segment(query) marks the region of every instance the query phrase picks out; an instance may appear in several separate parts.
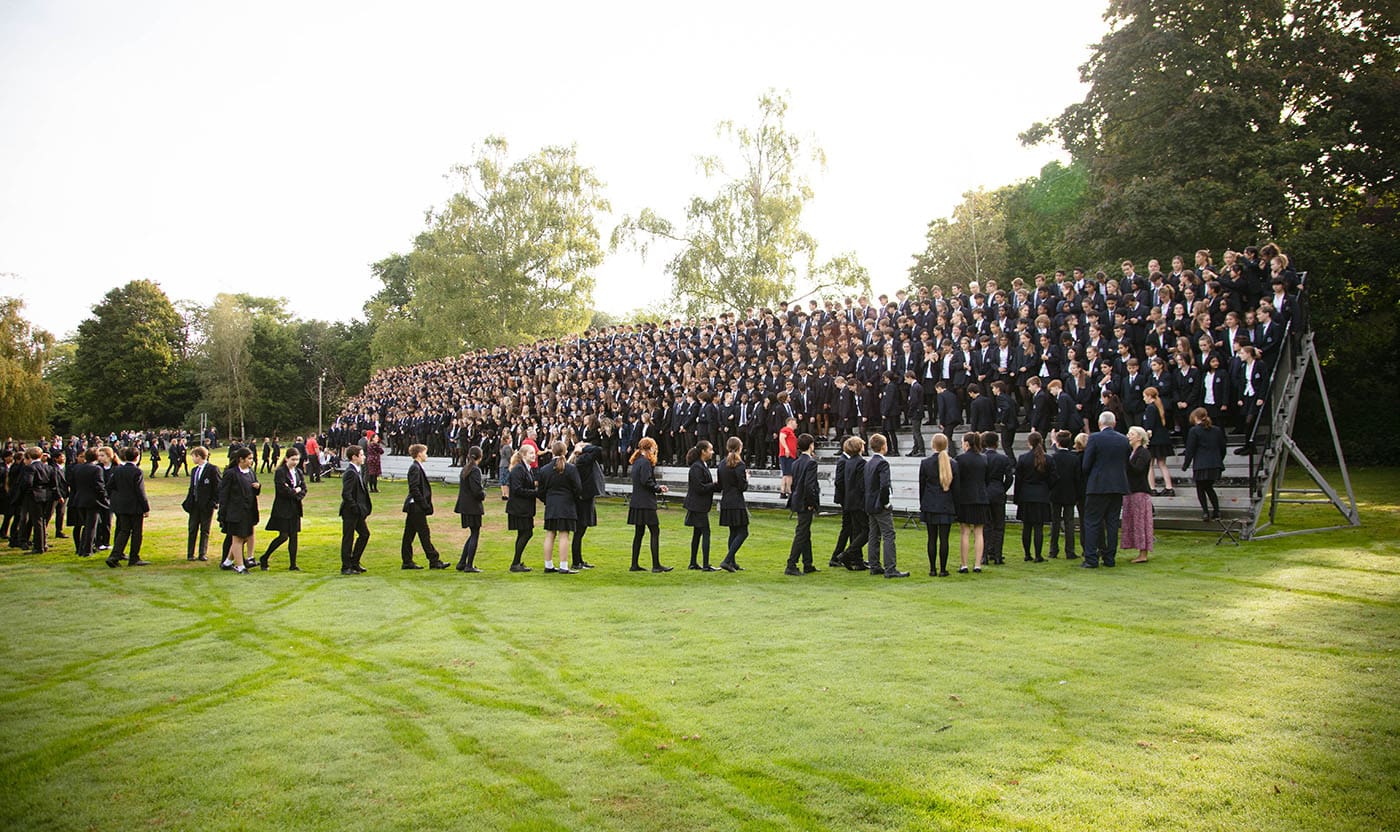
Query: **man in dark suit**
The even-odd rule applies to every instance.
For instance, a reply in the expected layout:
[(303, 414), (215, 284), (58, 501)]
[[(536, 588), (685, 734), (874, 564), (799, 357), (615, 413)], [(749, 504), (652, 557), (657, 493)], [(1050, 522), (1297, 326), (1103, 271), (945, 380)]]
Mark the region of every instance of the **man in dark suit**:
[(99, 455), (95, 447), (84, 450), (84, 461), (74, 467), (69, 508), (69, 522), (74, 528), (74, 542), (78, 557), (89, 557), (94, 550), (98, 511), (110, 509), (103, 470), (95, 463)]
[(432, 542), (427, 517), (434, 513), (431, 484), (422, 465), (427, 455), (427, 447), (421, 444), (413, 444), (408, 450), (412, 460), (407, 471), (408, 493), (404, 503), (405, 523), (401, 546), (402, 570), (418, 570), (423, 568), (413, 560), (413, 541), (416, 536), (429, 560), (430, 569), (447, 569), (449, 564), (441, 560), (438, 552)]
[[(811, 537), (811, 525), (816, 512), (820, 506), (820, 493), (817, 464), (814, 455), (814, 436), (804, 432), (797, 440), (798, 456), (793, 466), (793, 486), (787, 507), (797, 515), (797, 524), (785, 571), (785, 575), (798, 576), (819, 571), (814, 565)], [(797, 565), (800, 557), (803, 565), (799, 572)]]
[(971, 430), (983, 433), (994, 431), (996, 426), (996, 401), (990, 396), (984, 395), (984, 389), (981, 384), (976, 383), (968, 385), (969, 406), (969, 426)]
[(869, 532), (865, 501), (864, 478), (865, 459), (863, 455), (865, 444), (858, 436), (848, 437), (843, 446), (847, 460), (843, 474), (844, 484), (843, 527), (849, 518), (850, 530), (848, 547), (841, 555), (842, 564), (851, 572), (868, 568), (863, 553), (868, 541)]
[(1007, 494), (1011, 490), (1015, 477), (1015, 461), (1008, 455), (997, 450), (999, 442), (998, 434), (992, 430), (982, 431), (983, 455), (987, 462), (987, 478), (986, 489), (989, 503), (990, 519), (984, 530), (984, 562), (1004, 565), (1004, 544)]
[[(910, 573), (898, 571), (896, 563), (895, 533), (891, 505), (890, 465), (883, 455), (886, 448), (886, 438), (880, 434), (873, 434), (870, 439), (870, 448), (872, 455), (864, 467), (865, 507), (869, 524), (868, 541), (869, 567), (871, 575), (883, 575), (887, 578), (907, 578)], [(881, 560), (881, 546), (882, 540), (884, 545), (883, 564)]]
[(1128, 493), (1127, 464), (1130, 453), (1128, 437), (1115, 431), (1116, 418), (1112, 412), (1106, 411), (1099, 416), (1099, 429), (1089, 437), (1082, 463), (1082, 469), (1085, 476), (1084, 559), (1081, 567), (1096, 568), (1101, 564), (1106, 567), (1114, 567), (1119, 536), (1123, 495)]
[(149, 505), (144, 486), (144, 476), (140, 467), (136, 465), (138, 454), (136, 447), (130, 445), (122, 451), (123, 463), (112, 472), (109, 488), (109, 498), (115, 521), (112, 554), (105, 560), (108, 567), (115, 568), (122, 562), (128, 541), (132, 547), (127, 563), (132, 566), (150, 565), (148, 561), (142, 560), (140, 554), (144, 518), (149, 515)]
[(364, 452), (358, 445), (351, 445), (346, 452), (347, 465), (342, 475), (342, 497), (339, 513), (342, 519), (342, 538), (341, 545), (342, 575), (356, 575), (368, 571), (361, 566), (361, 559), (370, 535), (366, 520), (372, 510), (372, 503), (361, 473)]
[(1079, 459), (1072, 449), (1073, 436), (1069, 430), (1062, 430), (1053, 434), (1054, 451), (1049, 459), (1057, 475), (1051, 486), (1052, 523), (1049, 558), (1058, 558), (1061, 529), (1064, 533), (1066, 560), (1078, 559), (1075, 550), (1075, 509), (1079, 501), (1079, 491), (1082, 478)]
[(936, 384), (937, 417), (941, 432), (948, 437), (951, 448), (954, 429), (962, 424), (961, 407), (956, 394), (949, 386), (948, 381), (940, 379)]
[[(206, 561), (208, 544), (213, 515), (218, 506), (218, 495), (220, 484), (220, 472), (214, 464), (208, 461), (208, 451), (202, 446), (196, 446), (189, 451), (195, 462), (187, 492), (181, 506), (188, 515), (187, 548), (187, 560), (196, 560), (196, 544), (198, 544), (197, 560)], [(264, 460), (269, 459), (264, 445)]]

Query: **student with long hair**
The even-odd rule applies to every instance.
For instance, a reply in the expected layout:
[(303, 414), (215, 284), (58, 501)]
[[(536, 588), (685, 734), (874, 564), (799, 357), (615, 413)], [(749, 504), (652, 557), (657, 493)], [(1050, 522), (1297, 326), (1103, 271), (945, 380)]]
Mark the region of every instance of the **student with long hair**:
[(984, 529), (989, 517), (989, 504), (986, 487), (987, 463), (981, 452), (980, 434), (970, 431), (962, 437), (964, 452), (956, 458), (960, 475), (955, 481), (955, 493), (956, 512), (960, 527), (960, 573), (968, 573), (968, 545), (972, 542), (974, 555), (972, 571), (981, 573), (984, 554)]
[(1128, 436), (1132, 450), (1127, 463), (1128, 492), (1123, 499), (1120, 549), (1137, 549), (1139, 554), (1132, 563), (1146, 563), (1153, 546), (1154, 530), (1149, 480), (1152, 461), (1148, 446), (1150, 439), (1146, 430), (1141, 426), (1135, 425), (1129, 429)]
[(736, 555), (748, 535), (749, 516), (744, 497), (748, 484), (747, 469), (742, 457), (744, 445), (739, 437), (730, 437), (726, 444), (726, 457), (719, 467), (718, 484), (720, 491), (719, 524), (729, 529), (726, 555), (718, 567), (728, 572), (742, 571), (742, 567), (737, 564)]
[[(1168, 413), (1157, 387), (1149, 387), (1143, 390), (1145, 409), (1143, 425), (1149, 437), (1148, 448), (1152, 463), (1149, 469), (1149, 490), (1160, 496), (1176, 496), (1167, 462), (1173, 451)], [(1155, 474), (1159, 469), (1165, 485), (1160, 492), (1154, 490)]]
[(668, 492), (667, 486), (657, 483), (655, 473), (658, 451), (656, 441), (647, 436), (640, 441), (630, 460), (632, 490), (629, 500), (628, 524), (635, 527), (632, 549), (632, 563), (629, 571), (646, 571), (638, 564), (643, 537), (649, 532), (653, 574), (672, 571), (671, 567), (662, 565), (659, 556), (659, 524), (656, 496)]
[(921, 461), (919, 469), (919, 491), (921, 518), (927, 533), (927, 553), (930, 567), (929, 576), (946, 578), (950, 530), (957, 519), (954, 489), (957, 467), (948, 451), (949, 443), (947, 436), (940, 432), (933, 434), (931, 439), (932, 455)]
[(278, 533), (258, 561), (259, 569), (265, 571), (269, 568), (270, 556), (285, 542), (289, 559), (289, 571), (300, 571), (297, 565), (298, 539), (303, 511), (303, 501), (307, 493), (306, 480), (298, 467), (298, 453), (292, 448), (274, 474), (274, 502), (265, 529)]
[(485, 489), (483, 476), (480, 466), (483, 454), (479, 446), (471, 446), (467, 451), (464, 463), (459, 474), (459, 490), (454, 512), (460, 515), (461, 527), (469, 531), (456, 567), (457, 571), (468, 573), (478, 573), (482, 571), (473, 564), (478, 549), (481, 523), (484, 512)]
[(247, 567), (254, 559), (254, 531), (259, 518), (257, 500), (260, 487), (252, 471), (252, 451), (244, 446), (232, 450), (232, 464), (226, 468), (221, 485), (220, 516), (221, 527), (230, 542), (229, 558), (234, 572), (247, 575)]
[[(1045, 451), (1043, 438), (1040, 433), (1032, 431), (1027, 437), (1028, 450), (1017, 458), (1015, 489), (1018, 518), (1022, 525), (1022, 544), (1025, 562), (1046, 562), (1042, 554), (1045, 524), (1051, 520), (1051, 492), (1058, 478), (1056, 468)], [(1032, 543), (1035, 551), (1032, 556)]]
[[(686, 511), (685, 525), (692, 528), (692, 536), (689, 569), (709, 572), (717, 570), (710, 565), (711, 530), (709, 516), (713, 501), (713, 495), (721, 490), (711, 474), (708, 463), (714, 454), (712, 444), (706, 440), (701, 440), (688, 451), (686, 460), (689, 465), (687, 492), (683, 503)], [(703, 551), (703, 565), (697, 562), (697, 558)]]
[(509, 496), (507, 502), (508, 529), (516, 533), (513, 558), (510, 568), (511, 572), (521, 573), (533, 571), (521, 561), (524, 551), (534, 532), (534, 519), (536, 508), (537, 482), (531, 468), (537, 453), (534, 444), (524, 444), (511, 455), (508, 482)]
[[(539, 471), (539, 496), (545, 503), (544, 527), (545, 531), (544, 544), (545, 572), (557, 574), (575, 574), (576, 570), (570, 569), (571, 537), (577, 526), (577, 503), (583, 491), (577, 467), (567, 460), (568, 448), (565, 442), (556, 440), (550, 447), (551, 463)], [(554, 560), (556, 540), (558, 560), (557, 568)]]
[(1189, 418), (1193, 426), (1188, 431), (1182, 467), (1183, 472), (1191, 468), (1202, 513), (1202, 521), (1219, 518), (1219, 499), (1214, 486), (1223, 471), (1226, 448), (1226, 435), (1222, 427), (1215, 425), (1205, 406), (1194, 410)]

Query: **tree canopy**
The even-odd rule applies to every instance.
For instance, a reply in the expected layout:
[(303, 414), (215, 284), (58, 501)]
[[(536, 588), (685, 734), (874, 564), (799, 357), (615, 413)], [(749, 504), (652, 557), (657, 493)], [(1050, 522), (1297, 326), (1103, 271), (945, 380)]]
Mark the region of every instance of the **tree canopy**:
[(45, 330), (34, 327), (23, 315), (24, 301), (11, 297), (0, 297), (0, 434), (8, 436), (35, 436), (47, 433), (54, 395), (53, 389), (44, 376), (45, 367), (54, 347), (54, 337)]
[(714, 194), (693, 197), (686, 207), (684, 224), (675, 224), (650, 208), (624, 218), (614, 232), (612, 246), (634, 245), (645, 257), (652, 242), (663, 239), (681, 247), (665, 268), (673, 283), (673, 301), (688, 315), (700, 315), (717, 310), (770, 306), (792, 300), (799, 289), (811, 295), (827, 290), (869, 287), (869, 275), (850, 251), (822, 263), (817, 260), (817, 241), (801, 224), (802, 209), (815, 196), (806, 166), (825, 164), (824, 152), (813, 142), (789, 131), (785, 123), (788, 101), (772, 90), (760, 97), (756, 123), (742, 126), (726, 120), (717, 125), (718, 136), (734, 143), (734, 157), (706, 156), (698, 160), (707, 178), (719, 182)]

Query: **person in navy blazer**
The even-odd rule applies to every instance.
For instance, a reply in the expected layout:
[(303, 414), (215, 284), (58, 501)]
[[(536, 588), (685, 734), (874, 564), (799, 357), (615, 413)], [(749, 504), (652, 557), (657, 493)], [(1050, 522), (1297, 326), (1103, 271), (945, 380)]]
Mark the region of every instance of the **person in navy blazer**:
[(95, 536), (99, 509), (110, 509), (103, 471), (96, 463), (99, 454), (95, 448), (88, 448), (84, 453), (84, 462), (75, 467), (72, 479), (72, 494), (69, 508), (68, 521), (75, 529), (73, 536), (78, 557), (89, 557), (94, 551)]
[(1128, 493), (1127, 464), (1131, 449), (1126, 436), (1115, 431), (1116, 417), (1112, 412), (1106, 411), (1099, 416), (1099, 429), (1089, 437), (1082, 463), (1085, 478), (1084, 557), (1081, 566), (1085, 568), (1096, 568), (1101, 564), (1106, 567), (1114, 567), (1119, 536), (1123, 495)]
[(188, 514), (187, 560), (196, 560), (196, 543), (198, 547), (197, 559), (201, 561), (207, 561), (207, 552), (213, 514), (217, 508), (221, 473), (216, 465), (208, 461), (208, 451), (202, 446), (195, 446), (190, 452), (195, 461), (190, 484), (181, 508)]
[[(805, 433), (798, 437), (798, 456), (793, 468), (793, 484), (788, 506), (797, 516), (797, 524), (786, 567), (785, 575), (799, 576), (819, 571), (814, 565), (811, 538), (811, 525), (816, 512), (820, 506), (820, 493), (817, 464), (813, 454), (815, 439), (811, 434)], [(802, 562), (802, 570), (798, 569), (799, 557)]]
[[(864, 467), (864, 505), (869, 519), (868, 544), (869, 571), (871, 575), (883, 575), (888, 578), (908, 577), (908, 573), (898, 571), (896, 564), (895, 534), (890, 502), (891, 496), (890, 464), (883, 454), (887, 448), (886, 438), (881, 434), (875, 434), (870, 437), (869, 445), (872, 455)], [(884, 560), (881, 564), (881, 541), (884, 545)]]

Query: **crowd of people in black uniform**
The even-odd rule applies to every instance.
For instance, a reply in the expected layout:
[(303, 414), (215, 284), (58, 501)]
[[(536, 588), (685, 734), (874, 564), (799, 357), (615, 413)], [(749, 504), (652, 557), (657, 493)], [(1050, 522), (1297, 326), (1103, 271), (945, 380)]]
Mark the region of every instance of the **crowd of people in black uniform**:
[[(456, 567), (472, 572), (489, 473), (494, 470), (516, 542), (511, 571), (530, 571), (521, 558), (532, 533), (536, 503), (543, 503), (548, 572), (587, 568), (581, 545), (607, 477), (630, 476), (633, 570), (649, 534), (653, 571), (669, 571), (658, 556), (658, 466), (689, 463), (685, 502), (694, 569), (739, 571), (735, 557), (747, 534), (746, 473), (750, 467), (781, 466), (788, 505), (799, 517), (788, 572), (813, 571), (809, 522), (817, 504), (815, 446), (833, 439), (842, 444), (835, 482), (844, 523), (830, 563), (896, 577), (887, 457), (900, 455), (898, 431), (913, 432), (909, 456), (925, 456), (925, 425), (934, 451), (920, 466), (920, 510), (929, 531), (930, 575), (946, 575), (950, 526), (961, 526), (962, 571), (1001, 561), (1006, 498), (1014, 492), (1027, 560), (1042, 561), (1043, 525), (1051, 524), (1050, 556), (1074, 556), (1074, 511), (1098, 542), (1081, 541), (1086, 556), (1116, 547), (1086, 490), (1097, 433), (1142, 433), (1123, 446), (1122, 494), (1175, 494), (1167, 461), (1183, 440), (1204, 517), (1220, 516), (1214, 487), (1224, 468), (1226, 425), (1250, 438), (1264, 407), (1289, 320), (1306, 313), (1288, 257), (1272, 245), (1226, 253), (1219, 267), (1206, 250), (1163, 271), (1154, 259), (1143, 276), (1126, 260), (1119, 279), (1075, 269), (1013, 283), (923, 288), (872, 304), (864, 297), (723, 315), (699, 322), (615, 326), (558, 339), (380, 371), (320, 438), (262, 441), (262, 471), (275, 473), (270, 528), (279, 535), (255, 563), (262, 568), (283, 543), (294, 569), (305, 485), (330, 470), (342, 473), (342, 573), (359, 574), (381, 454), (410, 455), (401, 565), (412, 570), (415, 540), (434, 568), (448, 568), (431, 543), (432, 486), (421, 465), (429, 454), (451, 457), (461, 474), (456, 508), (469, 535)], [(253, 564), (253, 527), (258, 521), (257, 441), (232, 444), (222, 473), (208, 459), (217, 438), (211, 429), (199, 438), (171, 432), (79, 437), (29, 447), (7, 442), (3, 483), (4, 530), (12, 547), (44, 551), (52, 517), (62, 537), (64, 505), (80, 556), (111, 548), (108, 565), (140, 564), (140, 518), (147, 510), (139, 458), (149, 457), (155, 477), (164, 452), (168, 476), (190, 476), (188, 559), (204, 560), (214, 512), (225, 534), (223, 566), (243, 573)], [(708, 510), (716, 493), (729, 540), (719, 567), (710, 566)], [(1028, 451), (1014, 458), (1012, 445), (1024, 430)]]

